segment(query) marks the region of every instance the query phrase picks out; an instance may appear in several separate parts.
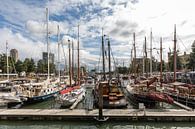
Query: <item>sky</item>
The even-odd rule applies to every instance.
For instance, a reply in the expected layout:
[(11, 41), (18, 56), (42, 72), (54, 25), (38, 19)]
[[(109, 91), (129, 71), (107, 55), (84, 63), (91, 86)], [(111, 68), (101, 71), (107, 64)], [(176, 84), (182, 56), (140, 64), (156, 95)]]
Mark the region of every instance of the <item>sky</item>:
[[(42, 52), (47, 50), (46, 41), (46, 8), (49, 8), (49, 34), (50, 32), (49, 45), (50, 51), (55, 54), (55, 59), (57, 62), (57, 27), (59, 24), (60, 32), (60, 40), (64, 47), (65, 55), (63, 52), (61, 47), (60, 54), (61, 52), (60, 62), (63, 64), (68, 54), (68, 39), (75, 44), (75, 56), (76, 54), (78, 26), (79, 23), (80, 37), (80, 58), (81, 64), (91, 68), (100, 67), (101, 43), (102, 27), (103, 29), (103, 33), (107, 36), (104, 38), (110, 38), (112, 53), (115, 60), (119, 65), (129, 65), (131, 58), (131, 52), (133, 41), (133, 34), (135, 31), (136, 39), (137, 56), (140, 57), (143, 55), (143, 48), (144, 38), (147, 37), (147, 46), (148, 54), (149, 56), (150, 40), (150, 33), (152, 29), (152, 48), (155, 48), (152, 53), (155, 58), (159, 59), (158, 51), (159, 47), (160, 37), (163, 37), (163, 59), (167, 61), (167, 53), (170, 49), (173, 50), (173, 44), (174, 24), (177, 28), (177, 48), (182, 55), (185, 52), (190, 53), (192, 44), (195, 38), (195, 19), (194, 15), (195, 9), (193, 0), (1, 0), (0, 9), (0, 53), (5, 53), (6, 49), (6, 42), (7, 40), (9, 50), (14, 48), (19, 51), (19, 57), (22, 61), (26, 58), (32, 58), (36, 61), (42, 58)], [(107, 50), (107, 42), (106, 45)]]

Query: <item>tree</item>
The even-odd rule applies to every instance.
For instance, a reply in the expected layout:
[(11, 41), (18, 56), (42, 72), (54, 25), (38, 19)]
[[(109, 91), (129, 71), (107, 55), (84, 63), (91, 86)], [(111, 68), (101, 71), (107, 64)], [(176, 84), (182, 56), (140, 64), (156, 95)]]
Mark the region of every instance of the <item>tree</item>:
[[(47, 73), (48, 67), (48, 66), (47, 62), (43, 61), (44, 60), (39, 60), (37, 64), (37, 72), (40, 73)], [(50, 73), (54, 73), (56, 69), (55, 66), (55, 64), (54, 63), (50, 63)]]
[(195, 68), (195, 39), (191, 47), (192, 48), (192, 52), (190, 54), (189, 63), (187, 65), (188, 68), (193, 70), (194, 72)]
[(22, 69), (28, 73), (36, 71), (35, 70), (35, 63), (33, 59), (31, 58), (32, 59), (29, 58), (25, 58), (25, 59), (23, 63), (23, 67), (25, 67)]
[[(177, 53), (178, 53), (177, 51), (176, 56), (176, 64), (177, 70), (181, 70), (182, 68), (182, 64), (180, 59)], [(174, 55), (171, 55), (169, 61), (169, 67), (171, 71), (174, 71)]]
[[(162, 60), (162, 72), (166, 70), (166, 67), (165, 62), (166, 61)], [(159, 61), (157, 65), (159, 66), (157, 66), (157, 70), (160, 72), (161, 67), (161, 63)]]
[(117, 66), (118, 73), (123, 74), (128, 74), (129, 72), (129, 67), (128, 69), (125, 65), (124, 67), (119, 66), (118, 68)]
[[(0, 68), (4, 74), (5, 73), (7, 72), (7, 58), (6, 54), (0, 54)], [(10, 57), (8, 57), (8, 61), (9, 63), (8, 68), (9, 66), (9, 71), (10, 73), (13, 72), (14, 69), (13, 66), (14, 65), (12, 60), (14, 60)]]
[(46, 69), (44, 64), (45, 64), (43, 60), (39, 60), (37, 64), (37, 73), (46, 73)]
[(19, 60), (18, 60), (15, 65), (16, 71), (20, 73), (20, 72), (24, 71), (23, 62)]
[(6, 73), (6, 55), (4, 54), (0, 54), (0, 68), (2, 71), (2, 73)]

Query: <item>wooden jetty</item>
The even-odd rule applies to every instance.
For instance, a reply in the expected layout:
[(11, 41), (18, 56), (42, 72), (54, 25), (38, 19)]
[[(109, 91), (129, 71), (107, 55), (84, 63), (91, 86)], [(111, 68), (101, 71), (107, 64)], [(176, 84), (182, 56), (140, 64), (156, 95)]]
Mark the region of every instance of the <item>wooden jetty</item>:
[[(76, 109), (72, 110), (66, 109), (0, 109), (0, 120), (68, 120), (76, 120), (74, 121), (80, 120), (84, 120), (93, 121), (98, 117), (99, 113), (98, 109), (90, 110), (90, 111), (83, 109)], [(167, 110), (153, 109), (140, 110), (138, 109), (103, 109), (103, 116), (108, 118), (108, 122), (110, 120), (120, 120), (125, 121), (123, 120), (132, 121), (195, 121), (195, 111), (190, 111), (174, 109), (165, 109)]]

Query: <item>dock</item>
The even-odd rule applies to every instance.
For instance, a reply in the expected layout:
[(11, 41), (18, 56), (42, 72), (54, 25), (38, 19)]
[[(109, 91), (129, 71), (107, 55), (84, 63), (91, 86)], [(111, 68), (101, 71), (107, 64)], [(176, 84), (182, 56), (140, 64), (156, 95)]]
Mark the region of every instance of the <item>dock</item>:
[[(95, 121), (95, 120), (98, 116), (98, 109), (90, 110), (90, 111), (83, 109), (76, 109), (72, 110), (66, 109), (0, 109), (0, 120), (66, 120), (68, 121), (73, 120), (77, 121), (80, 120)], [(103, 116), (108, 118), (108, 122), (109, 120), (136, 121), (186, 121), (195, 121), (195, 111), (190, 111), (174, 109), (158, 110), (160, 109), (148, 109), (144, 110), (134, 109), (104, 109), (103, 112)]]
[(173, 104), (176, 105), (181, 108), (189, 111), (192, 111), (193, 109), (187, 106), (180, 103), (176, 101), (175, 100)]
[(86, 90), (87, 88), (86, 92), (85, 103), (85, 109), (88, 110), (93, 110), (94, 106), (94, 97), (92, 92), (95, 85), (86, 85)]

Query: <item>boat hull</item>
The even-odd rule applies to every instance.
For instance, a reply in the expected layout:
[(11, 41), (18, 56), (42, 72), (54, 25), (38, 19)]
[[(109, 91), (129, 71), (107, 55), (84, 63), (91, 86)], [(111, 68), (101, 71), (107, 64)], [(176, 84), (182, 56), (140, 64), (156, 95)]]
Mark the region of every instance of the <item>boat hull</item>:
[(179, 96), (175, 95), (177, 94), (169, 94), (169, 96), (170, 96), (176, 101), (183, 104), (184, 105), (185, 105), (194, 109), (195, 109), (195, 97), (193, 98), (189, 98), (186, 96), (187, 97)]
[(60, 93), (59, 92), (58, 90), (57, 92), (55, 92), (45, 95), (40, 96), (28, 97), (26, 101), (23, 102), (23, 105), (37, 103), (37, 102), (41, 102), (47, 100), (51, 98), (54, 98), (55, 95)]
[(143, 103), (146, 108), (152, 108), (156, 107), (157, 101), (154, 100), (149, 97), (150, 96), (139, 94), (131, 93), (131, 92), (127, 90), (127, 95), (130, 100), (130, 101), (134, 106), (138, 107), (139, 105), (139, 103)]

